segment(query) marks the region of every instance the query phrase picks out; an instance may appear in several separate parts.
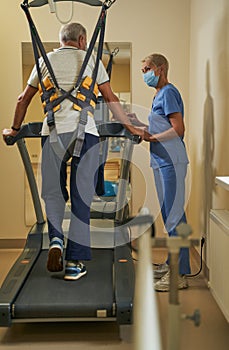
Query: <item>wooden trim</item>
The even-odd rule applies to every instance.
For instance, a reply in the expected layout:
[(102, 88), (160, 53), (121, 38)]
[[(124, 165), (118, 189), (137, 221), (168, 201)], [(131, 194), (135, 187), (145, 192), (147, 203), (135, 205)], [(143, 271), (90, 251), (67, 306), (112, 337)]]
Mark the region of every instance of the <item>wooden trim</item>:
[(25, 239), (0, 239), (0, 249), (20, 249), (24, 248), (26, 241)]

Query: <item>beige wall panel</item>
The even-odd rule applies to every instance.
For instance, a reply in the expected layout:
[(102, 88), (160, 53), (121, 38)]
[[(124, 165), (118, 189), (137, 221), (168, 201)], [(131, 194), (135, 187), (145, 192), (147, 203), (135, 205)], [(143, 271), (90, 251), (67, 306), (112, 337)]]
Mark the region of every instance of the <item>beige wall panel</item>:
[(190, 221), (194, 231), (198, 235), (209, 234), (209, 212), (211, 208), (218, 209), (229, 209), (229, 200), (228, 193), (215, 185), (214, 180), (215, 176), (223, 176), (229, 174), (229, 159), (228, 155), (229, 149), (228, 141), (229, 129), (229, 45), (228, 37), (229, 31), (229, 9), (227, 0), (205, 0), (201, 1), (195, 0), (191, 0), (191, 26), (190, 49), (190, 89), (188, 137), (188, 146), (190, 158), (190, 163), (192, 171), (192, 186), (188, 212)]

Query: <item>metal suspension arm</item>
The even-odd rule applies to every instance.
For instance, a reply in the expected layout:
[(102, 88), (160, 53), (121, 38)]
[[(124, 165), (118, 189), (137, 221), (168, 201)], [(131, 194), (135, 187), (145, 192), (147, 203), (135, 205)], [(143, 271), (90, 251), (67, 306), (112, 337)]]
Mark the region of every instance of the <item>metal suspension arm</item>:
[[(92, 6), (101, 6), (103, 5), (102, 1), (98, 0), (53, 0), (53, 2), (70, 1), (79, 2)], [(30, 7), (40, 7), (45, 5), (49, 3), (49, 1), (47, 0), (35, 0), (28, 2), (28, 0), (25, 0), (24, 3), (26, 5)], [(108, 1), (110, 2), (112, 0)]]

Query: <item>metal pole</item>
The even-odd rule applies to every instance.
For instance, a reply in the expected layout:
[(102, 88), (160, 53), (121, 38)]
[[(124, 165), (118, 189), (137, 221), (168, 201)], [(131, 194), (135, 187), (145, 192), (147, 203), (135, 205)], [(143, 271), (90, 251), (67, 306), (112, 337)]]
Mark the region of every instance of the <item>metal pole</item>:
[(121, 169), (119, 182), (117, 196), (117, 204), (115, 220), (118, 222), (120, 222), (124, 219), (123, 214), (126, 203), (126, 193), (128, 181), (130, 165), (130, 163), (132, 156), (134, 144), (133, 143), (130, 139), (125, 139), (123, 152), (122, 157)]
[(170, 256), (170, 285), (169, 300), (168, 313), (169, 311), (168, 320), (168, 345), (167, 350), (180, 350), (180, 337), (181, 315), (181, 307), (179, 301), (178, 279), (179, 275), (179, 256), (180, 248), (185, 247), (190, 247), (191, 242), (187, 237), (191, 234), (192, 230), (190, 226), (186, 223), (182, 223), (176, 227), (178, 237), (169, 237), (167, 247), (168, 245)]
[(45, 222), (42, 210), (41, 203), (39, 195), (35, 178), (32, 166), (29, 155), (24, 139), (20, 139), (17, 141), (17, 145), (23, 162), (27, 177), (32, 197), (35, 212), (38, 225), (39, 224), (41, 224)]
[[(161, 343), (159, 321), (158, 314), (156, 297), (153, 285), (153, 279), (152, 258), (151, 254), (152, 250), (151, 230), (147, 224), (144, 230), (144, 224), (139, 227), (143, 233), (139, 238), (138, 255), (138, 261), (136, 269), (136, 278), (134, 304), (134, 343), (134, 350), (162, 350)], [(141, 214), (146, 214), (145, 212), (146, 208), (141, 210)]]
[(178, 245), (175, 249), (174, 246), (170, 251), (170, 285), (169, 300), (168, 311), (168, 345), (167, 350), (180, 350), (180, 324), (181, 322), (180, 307), (178, 289), (179, 264), (179, 252), (180, 248)]

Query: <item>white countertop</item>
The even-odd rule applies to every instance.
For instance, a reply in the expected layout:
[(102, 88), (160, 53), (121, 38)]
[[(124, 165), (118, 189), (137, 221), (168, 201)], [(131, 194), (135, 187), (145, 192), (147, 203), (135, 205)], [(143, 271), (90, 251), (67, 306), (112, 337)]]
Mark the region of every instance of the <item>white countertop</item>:
[(215, 183), (219, 185), (228, 191), (229, 191), (229, 176), (217, 176), (215, 179)]

